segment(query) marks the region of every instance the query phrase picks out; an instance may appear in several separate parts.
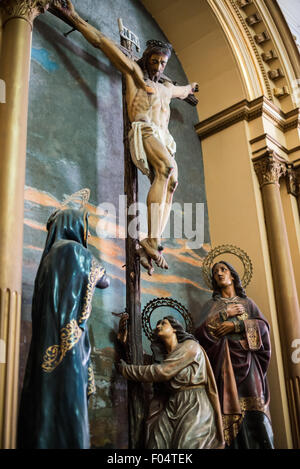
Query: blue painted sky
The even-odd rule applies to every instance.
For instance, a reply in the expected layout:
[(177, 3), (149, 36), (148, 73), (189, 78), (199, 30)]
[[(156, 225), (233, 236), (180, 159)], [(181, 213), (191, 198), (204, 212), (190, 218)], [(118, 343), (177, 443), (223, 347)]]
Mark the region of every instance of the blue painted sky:
[(59, 67), (57, 63), (50, 57), (50, 54), (46, 49), (42, 48), (36, 48), (32, 47), (31, 56), (32, 60), (33, 60), (39, 64), (43, 69), (50, 73), (51, 72), (56, 71)]

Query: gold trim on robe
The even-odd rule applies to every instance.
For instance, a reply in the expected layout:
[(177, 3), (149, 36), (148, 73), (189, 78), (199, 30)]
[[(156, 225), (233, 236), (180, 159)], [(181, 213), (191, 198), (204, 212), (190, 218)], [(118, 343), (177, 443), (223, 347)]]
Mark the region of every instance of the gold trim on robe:
[(48, 373), (52, 372), (63, 360), (67, 352), (73, 348), (77, 344), (81, 337), (83, 330), (78, 326), (88, 319), (91, 313), (92, 301), (93, 293), (97, 282), (106, 270), (94, 259), (92, 259), (91, 267), (88, 279), (88, 283), (82, 312), (77, 324), (76, 319), (72, 319), (66, 326), (61, 329), (60, 334), (60, 341), (59, 345), (55, 345), (48, 347), (43, 356), (43, 361), (41, 366), (44, 371)]

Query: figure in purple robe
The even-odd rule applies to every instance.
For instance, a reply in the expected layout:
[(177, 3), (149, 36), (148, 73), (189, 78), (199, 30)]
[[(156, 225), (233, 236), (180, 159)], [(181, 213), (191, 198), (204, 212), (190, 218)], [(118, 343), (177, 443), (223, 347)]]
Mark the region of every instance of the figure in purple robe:
[(210, 361), (216, 380), (222, 412), (224, 436), (226, 443), (226, 448), (235, 449), (274, 449), (273, 434), (269, 412), (269, 390), (266, 376), (271, 356), (271, 349), (268, 323), (253, 300), (247, 297), (241, 284), (239, 276), (233, 267), (226, 262), (221, 261), (212, 266), (212, 274), (213, 296), (204, 306), (201, 315), (206, 319), (196, 331), (195, 335), (206, 352)]

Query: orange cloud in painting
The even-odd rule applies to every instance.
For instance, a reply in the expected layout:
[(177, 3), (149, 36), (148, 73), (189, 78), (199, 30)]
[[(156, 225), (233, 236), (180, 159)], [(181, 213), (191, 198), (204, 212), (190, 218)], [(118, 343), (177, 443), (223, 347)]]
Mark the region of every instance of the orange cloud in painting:
[(167, 248), (167, 246), (164, 250), (164, 253), (170, 255), (174, 257), (180, 262), (186, 263), (190, 265), (192, 265), (196, 267), (200, 267), (202, 266), (203, 258), (201, 257), (191, 249), (187, 247), (186, 246), (188, 242), (188, 240), (180, 239), (176, 239), (177, 244), (181, 245), (180, 246), (179, 248)]
[(117, 243), (110, 239), (101, 239), (91, 235), (88, 239), (88, 243), (93, 246), (98, 250), (101, 255), (102, 260), (114, 265), (120, 269), (122, 269), (125, 263), (125, 251), (119, 247)]
[(30, 227), (34, 229), (40, 230), (46, 232), (47, 232), (46, 225), (44, 224), (42, 224), (33, 220), (27, 219), (25, 217), (24, 221), (24, 225), (25, 224)]
[(30, 201), (43, 206), (56, 207), (56, 208), (60, 207), (60, 203), (57, 199), (42, 191), (40, 191), (34, 188), (26, 186), (25, 191), (25, 195), (24, 193), (25, 200)]
[(41, 252), (43, 252), (43, 249), (35, 246), (29, 245), (25, 245), (24, 248), (26, 249), (33, 250)]
[[(115, 278), (125, 284), (125, 245), (123, 249), (119, 243), (115, 242), (115, 238), (100, 238), (96, 236), (90, 236), (88, 241), (90, 245), (99, 251), (99, 258), (105, 262), (114, 266), (120, 271), (120, 275), (111, 274), (110, 277)], [(156, 272), (150, 277), (144, 270), (140, 275), (144, 282), (155, 284), (152, 288), (142, 286), (142, 292), (146, 294), (150, 294), (154, 296), (168, 297), (172, 294), (167, 290), (161, 288), (157, 288), (156, 284), (184, 284), (191, 285), (203, 291), (210, 291), (203, 287), (196, 281), (188, 278)], [(203, 257), (187, 247), (189, 240), (180, 239), (176, 239), (177, 247), (171, 248), (165, 247), (164, 253), (169, 257), (175, 258), (178, 262), (190, 265), (199, 269), (199, 279), (201, 275), (200, 268), (203, 262)], [(56, 198), (44, 192), (31, 187), (26, 187), (25, 192), (25, 200), (30, 201), (45, 207), (51, 207), (58, 208), (62, 205)], [(123, 226), (115, 224), (115, 220), (108, 221), (106, 216), (104, 223), (106, 234), (111, 236), (116, 235), (123, 239), (125, 235), (125, 230)], [(94, 233), (103, 214), (97, 214), (97, 207), (91, 204), (87, 204), (87, 208), (90, 214), (89, 221), (89, 226)], [(46, 232), (46, 225), (33, 220), (25, 218), (23, 223), (31, 228)], [(36, 250), (42, 250), (41, 248), (27, 245), (26, 248)], [(211, 247), (206, 244), (202, 248), (208, 252)]]
[(142, 293), (145, 294), (151, 295), (155, 297), (165, 298), (166, 297), (171, 297), (172, 295), (170, 291), (154, 287), (155, 288), (148, 288), (142, 287), (141, 290)]
[(200, 284), (192, 280), (187, 278), (174, 275), (170, 275), (155, 273), (154, 275), (150, 276), (149, 277), (147, 273), (143, 272), (142, 274), (141, 272), (141, 278), (145, 281), (161, 284), (188, 284), (192, 285), (198, 289), (209, 292), (210, 290), (201, 286)]

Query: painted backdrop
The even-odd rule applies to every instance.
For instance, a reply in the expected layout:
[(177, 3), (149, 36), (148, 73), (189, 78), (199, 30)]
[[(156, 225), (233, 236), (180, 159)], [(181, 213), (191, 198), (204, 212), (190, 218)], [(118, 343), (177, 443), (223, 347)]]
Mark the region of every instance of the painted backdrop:
[[(45, 224), (50, 214), (58, 207), (65, 196), (85, 187), (91, 188), (91, 196), (89, 205), (91, 238), (89, 248), (105, 267), (111, 279), (111, 287), (104, 291), (96, 290), (90, 322), (90, 334), (93, 347), (92, 356), (95, 372), (97, 392), (90, 405), (90, 414), (92, 446), (96, 448), (127, 448), (126, 382), (117, 373), (113, 364), (116, 359), (115, 342), (118, 319), (112, 313), (125, 311), (125, 278), (124, 223), (122, 214), (123, 176), (123, 137), (121, 76), (102, 53), (90, 46), (77, 31), (65, 37), (70, 28), (51, 14), (47, 13), (35, 21), (32, 48), (25, 199), (23, 288), (20, 387), (22, 382), (31, 333), (31, 304), (34, 281), (46, 238)], [(172, 220), (183, 215), (184, 204), (192, 204), (193, 220), (192, 227), (204, 233), (203, 246), (190, 250), (190, 241), (182, 222), (183, 234), (174, 233), (171, 223), (171, 237), (165, 240), (165, 253), (170, 267), (168, 271), (158, 271), (152, 278), (142, 272), (142, 308), (152, 299), (158, 297), (171, 297), (182, 303), (192, 314), (196, 324), (200, 322), (199, 311), (201, 306), (210, 296), (201, 277), (201, 262), (209, 247), (209, 231), (200, 143), (193, 128), (198, 121), (196, 109), (184, 102), (177, 100), (172, 102), (170, 130), (177, 143), (176, 157), (179, 169), (179, 185), (174, 198), (175, 205)], [(137, 0), (87, 0), (83, 2), (74, 0), (75, 6), (82, 17), (119, 43), (118, 18), (122, 18), (125, 25), (140, 38), (142, 52), (148, 39), (167, 40), (153, 19)], [(179, 84), (187, 84), (187, 77), (174, 53), (165, 73)], [(148, 179), (139, 175), (139, 200), (144, 203), (149, 187)], [(204, 204), (203, 220), (200, 210), (196, 218), (196, 204)], [(116, 212), (106, 215), (104, 203), (109, 207), (116, 207)], [(144, 337), (144, 349), (149, 352), (148, 342)]]

